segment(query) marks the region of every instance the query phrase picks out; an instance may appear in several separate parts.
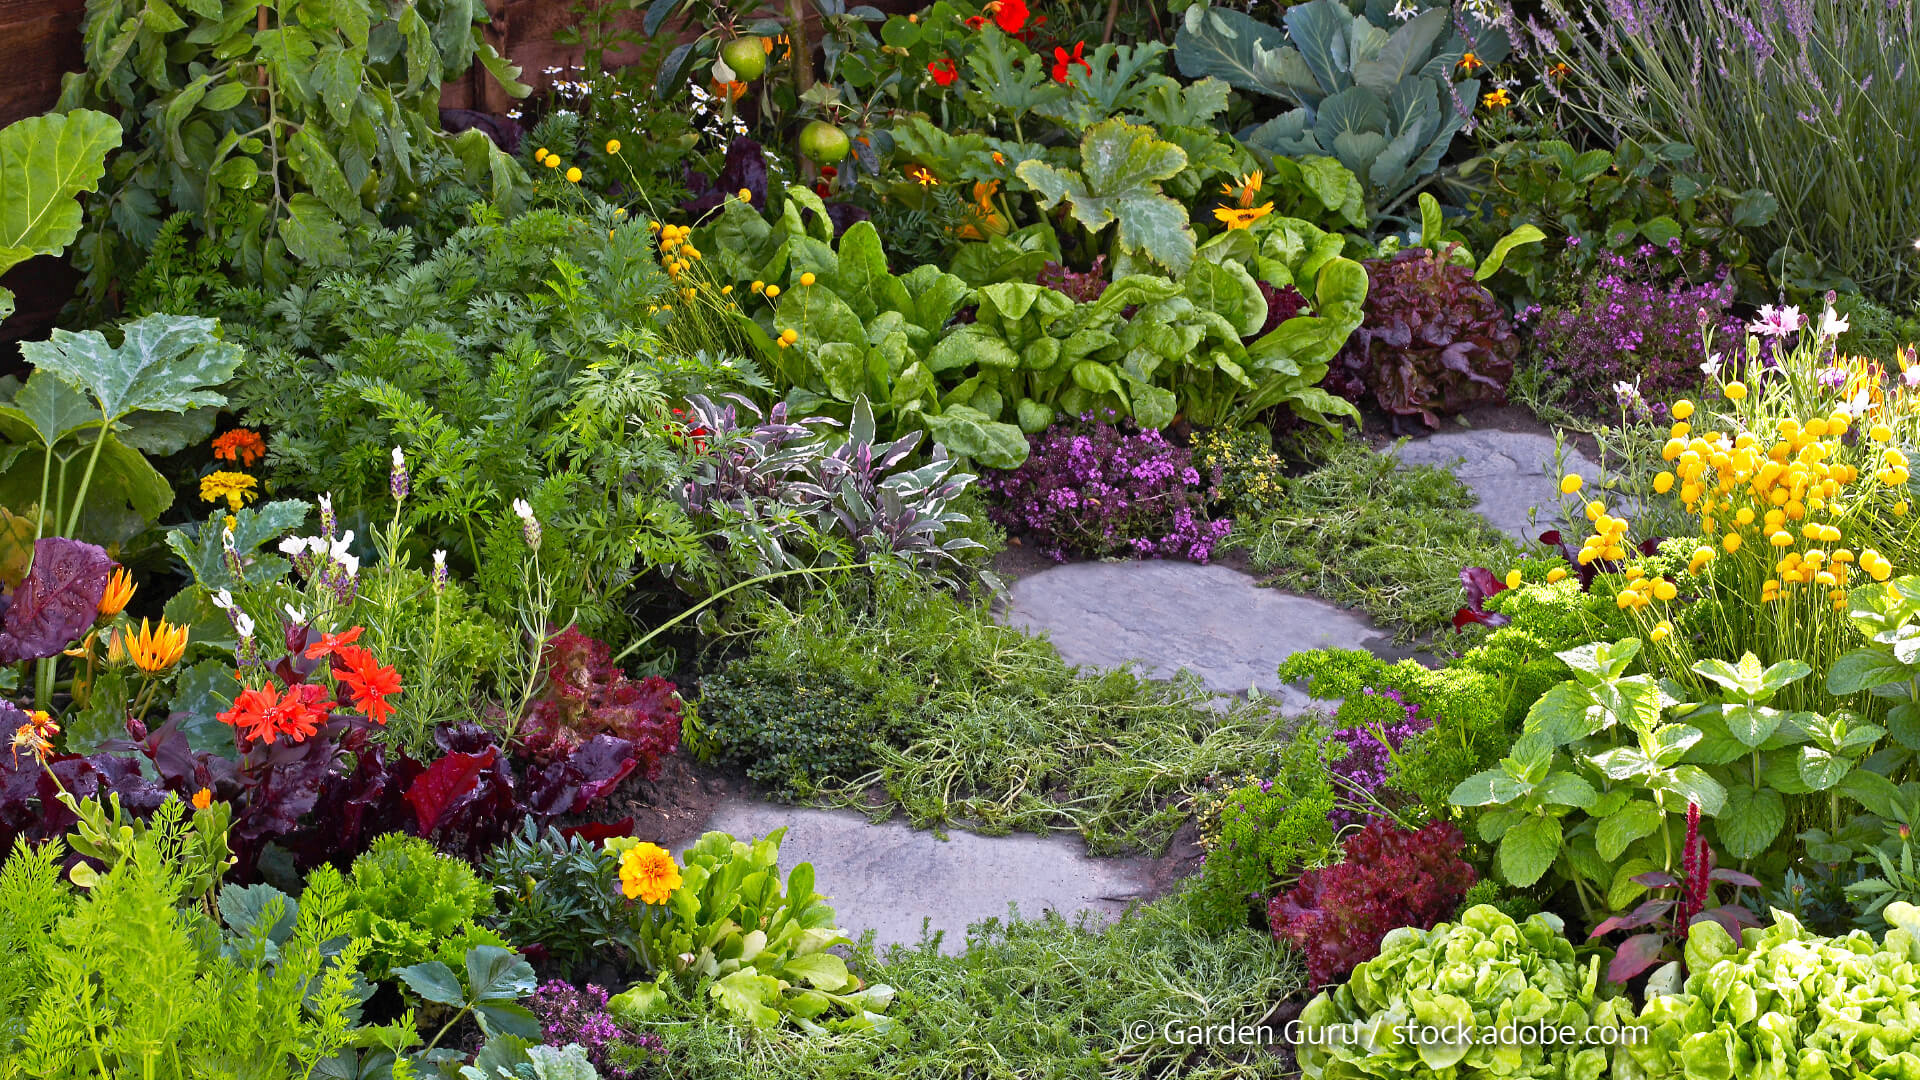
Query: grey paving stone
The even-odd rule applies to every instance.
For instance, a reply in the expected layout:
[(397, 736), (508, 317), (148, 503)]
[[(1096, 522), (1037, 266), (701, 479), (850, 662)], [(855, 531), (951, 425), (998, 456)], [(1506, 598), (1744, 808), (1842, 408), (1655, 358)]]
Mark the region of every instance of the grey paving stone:
[(1025, 833), (991, 838), (953, 829), (946, 840), (897, 820), (875, 825), (857, 811), (802, 808), (742, 799), (721, 804), (705, 827), (743, 839), (761, 837), (782, 826), (789, 828), (780, 851), (783, 872), (804, 861), (814, 865), (817, 891), (826, 896), (850, 938), (872, 929), (879, 945), (920, 943), (924, 919), (931, 930), (945, 932), (941, 951), (954, 955), (964, 950), (967, 925), (992, 917), (1007, 917), (1010, 902), (1029, 920), (1053, 909), (1071, 918), (1084, 909), (1110, 922), (1150, 885), (1150, 867), (1145, 859), (1091, 858), (1076, 835), (1041, 837)]
[(1069, 563), (1032, 574), (1015, 581), (1005, 617), (1009, 625), (1047, 636), (1069, 664), (1111, 668), (1133, 661), (1150, 677), (1170, 677), (1183, 667), (1199, 676), (1207, 688), (1221, 694), (1241, 694), (1253, 687), (1282, 700), (1283, 712), (1298, 712), (1310, 703), (1303, 691), (1280, 683), (1275, 673), (1279, 662), (1294, 653), (1324, 647), (1362, 648), (1390, 655), (1389, 638), (1362, 615), (1322, 601), (1259, 587), (1255, 578), (1228, 567), (1171, 561)]
[[(1553, 437), (1544, 434), (1483, 429), (1441, 432), (1410, 442), (1396, 451), (1399, 460), (1406, 465), (1426, 465), (1448, 468), (1478, 497), (1477, 510), (1499, 529), (1526, 543), (1535, 539), (1539, 532), (1560, 524), (1558, 509), (1560, 503)], [(1570, 443), (1565, 448), (1564, 470), (1581, 474), (1591, 483), (1601, 478), (1601, 469)], [(1529, 513), (1534, 513), (1534, 524), (1529, 523)]]

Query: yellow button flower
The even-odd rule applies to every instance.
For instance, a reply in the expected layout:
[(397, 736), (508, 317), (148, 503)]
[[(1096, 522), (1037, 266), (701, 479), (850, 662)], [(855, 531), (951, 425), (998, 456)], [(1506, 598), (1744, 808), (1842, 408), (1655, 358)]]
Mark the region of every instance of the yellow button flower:
[(801, 286), (810, 286), (814, 285), (817, 279), (815, 274), (811, 272), (801, 274), (800, 281)]
[(769, 299), (776, 299), (780, 294), (781, 290), (779, 286), (775, 285), (766, 285), (764, 292), (765, 296)]
[(1748, 390), (1744, 383), (1737, 381), (1727, 383), (1723, 390), (1724, 396), (1729, 400), (1737, 402), (1744, 400), (1747, 396)]
[(605, 145), (605, 150), (608, 155), (618, 154), (622, 145), (618, 139), (610, 139)]
[(1566, 568), (1562, 567), (1554, 567), (1548, 571), (1546, 578), (1547, 583), (1552, 584), (1564, 579), (1568, 576), (1568, 572)]
[(1649, 635), (1651, 641), (1657, 643), (1666, 639), (1673, 632), (1670, 622), (1662, 621), (1653, 628)]
[(1676, 478), (1672, 472), (1661, 472), (1654, 478), (1654, 491), (1659, 494), (1666, 494), (1672, 489)]
[(1671, 414), (1675, 419), (1683, 421), (1689, 419), (1695, 411), (1695, 406), (1693, 402), (1687, 399), (1681, 399), (1672, 405)]
[(1581, 490), (1585, 479), (1579, 474), (1575, 473), (1564, 476), (1560, 483), (1560, 490), (1562, 494), (1572, 494)]
[(1743, 542), (1741, 537), (1737, 533), (1729, 532), (1722, 537), (1722, 546), (1727, 553), (1732, 554), (1739, 552)]
[(1508, 589), (1516, 589), (1523, 583), (1523, 576), (1521, 570), (1516, 568), (1509, 571), (1505, 576), (1504, 583)]

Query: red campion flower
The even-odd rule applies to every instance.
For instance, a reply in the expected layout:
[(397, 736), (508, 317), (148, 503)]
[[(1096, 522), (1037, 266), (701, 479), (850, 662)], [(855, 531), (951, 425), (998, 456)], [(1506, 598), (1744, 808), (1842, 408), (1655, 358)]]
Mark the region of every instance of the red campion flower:
[(233, 707), (217, 715), (220, 721), (238, 728), (243, 741), (270, 742), (282, 734), (296, 744), (315, 734), (319, 725), (327, 719), (327, 694), (321, 686), (301, 684), (287, 688), (283, 695), (270, 687), (245, 689), (236, 700)]
[(927, 68), (936, 84), (944, 88), (952, 85), (958, 79), (958, 72), (956, 62), (950, 58), (942, 58), (928, 63)]
[(1055, 57), (1052, 73), (1053, 80), (1071, 86), (1071, 71), (1075, 64), (1090, 73), (1090, 64), (1083, 58), (1084, 41), (1076, 43), (1070, 55), (1064, 48), (1056, 47), (1054, 51)]
[(335, 677), (351, 691), (354, 706), (375, 722), (384, 725), (395, 709), (387, 698), (402, 691), (402, 679), (394, 668), (381, 666), (367, 649), (356, 646), (346, 646), (335, 654)]
[(342, 648), (350, 645), (359, 638), (363, 631), (363, 627), (355, 626), (344, 632), (338, 634), (323, 632), (320, 641), (307, 649), (305, 656), (309, 659), (316, 659), (338, 653)]

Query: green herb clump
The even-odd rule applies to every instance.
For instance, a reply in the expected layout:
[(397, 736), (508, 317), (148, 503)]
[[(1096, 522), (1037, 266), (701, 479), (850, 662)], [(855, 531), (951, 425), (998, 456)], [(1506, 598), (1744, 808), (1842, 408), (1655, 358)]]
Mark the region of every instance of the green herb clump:
[(357, 935), (370, 941), (363, 967), (370, 978), (383, 979), (401, 967), (436, 959), (456, 971), (463, 969), (468, 948), (479, 945), (508, 946), (503, 938), (475, 922), (492, 912), (492, 896), (467, 862), (439, 854), (427, 840), (392, 832), (376, 839), (369, 850), (353, 860), (346, 910)]
[(887, 718), (842, 673), (798, 671), (772, 657), (757, 654), (732, 664), (702, 681), (699, 716), (704, 743), (718, 760), (742, 766), (751, 778), (791, 797), (807, 798), (828, 780), (859, 778), (876, 764), (875, 740), (884, 744), (887, 734)]
[(1233, 786), (1211, 807), (1202, 826), (1202, 841), (1208, 852), (1196, 891), (1198, 908), (1215, 928), (1226, 929), (1246, 926), (1251, 913), (1303, 869), (1322, 863), (1334, 849), (1334, 830), (1330, 817), (1337, 798), (1321, 756), (1327, 732), (1317, 724), (1306, 724), (1277, 756), (1274, 766)]

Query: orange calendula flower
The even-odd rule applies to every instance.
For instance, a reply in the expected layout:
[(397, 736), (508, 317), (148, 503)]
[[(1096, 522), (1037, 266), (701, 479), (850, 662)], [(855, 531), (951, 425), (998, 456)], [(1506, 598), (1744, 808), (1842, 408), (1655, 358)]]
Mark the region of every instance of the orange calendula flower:
[(1274, 207), (1270, 202), (1256, 207), (1248, 208), (1226, 207), (1216, 208), (1213, 212), (1215, 217), (1231, 230), (1250, 228), (1252, 224), (1270, 213)]
[(188, 628), (184, 626), (172, 626), (163, 617), (157, 627), (150, 627), (147, 619), (143, 618), (138, 632), (125, 636), (124, 645), (135, 665), (147, 674), (156, 674), (177, 664), (183, 656), (188, 640)]
[(203, 787), (194, 793), (191, 799), (191, 805), (197, 810), (206, 810), (212, 805), (213, 795), (209, 788)]
[(1485, 62), (1474, 53), (1468, 50), (1462, 57), (1456, 67), (1470, 74), (1487, 66)]
[(986, 234), (1003, 235), (1007, 230), (1007, 223), (997, 212), (992, 199), (997, 194), (1000, 184), (996, 181), (975, 182), (973, 186), (973, 201), (967, 206), (968, 222), (958, 230), (957, 235), (962, 238), (975, 240), (984, 239)]
[(1506, 108), (1512, 104), (1513, 100), (1508, 90), (1502, 87), (1483, 95), (1481, 100), (1484, 107), (1491, 108)]
[(258, 480), (249, 474), (231, 471), (216, 471), (200, 479), (200, 496), (203, 501), (216, 502), (225, 499), (230, 511), (237, 511), (247, 502), (258, 497)]
[(619, 877), (624, 895), (630, 899), (638, 899), (649, 905), (664, 904), (682, 884), (681, 872), (671, 856), (665, 849), (650, 843), (641, 843), (626, 851), (620, 859)]
[(744, 81), (733, 80), (723, 83), (716, 81), (710, 81), (710, 90), (715, 96), (723, 98), (728, 101), (738, 101), (746, 94), (748, 87)]
[(27, 714), (27, 722), (18, 726), (10, 741), (16, 765), (20, 750), (26, 750), (42, 761), (53, 751), (52, 737), (60, 732), (60, 728), (46, 711), (36, 710)]
[(1235, 199), (1239, 207), (1243, 209), (1250, 208), (1263, 186), (1264, 174), (1262, 170), (1255, 170), (1238, 178), (1238, 183), (1226, 183), (1221, 186), (1222, 194)]
[(257, 432), (243, 428), (236, 428), (213, 438), (211, 445), (216, 458), (249, 467), (253, 465), (263, 457), (266, 449), (263, 438)]
[(98, 606), (98, 615), (103, 618), (111, 618), (123, 611), (134, 593), (136, 588), (127, 569), (119, 566), (111, 575)]

